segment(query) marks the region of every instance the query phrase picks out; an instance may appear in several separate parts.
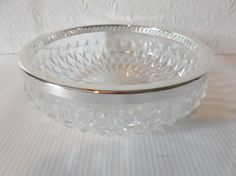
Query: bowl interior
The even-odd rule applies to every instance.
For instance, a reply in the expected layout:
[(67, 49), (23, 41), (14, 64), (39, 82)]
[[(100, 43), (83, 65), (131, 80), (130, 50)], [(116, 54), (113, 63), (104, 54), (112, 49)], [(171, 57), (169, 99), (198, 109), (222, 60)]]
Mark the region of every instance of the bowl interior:
[(84, 84), (125, 85), (133, 85), (149, 83), (157, 83), (174, 79), (179, 77), (183, 77), (197, 69), (199, 65), (198, 58), (198, 52), (190, 49), (180, 42), (161, 37), (144, 34), (128, 32), (96, 32), (92, 33), (89, 33), (71, 36), (51, 43), (40, 49), (34, 56), (32, 61), (34, 68), (52, 78), (64, 81), (66, 80)]

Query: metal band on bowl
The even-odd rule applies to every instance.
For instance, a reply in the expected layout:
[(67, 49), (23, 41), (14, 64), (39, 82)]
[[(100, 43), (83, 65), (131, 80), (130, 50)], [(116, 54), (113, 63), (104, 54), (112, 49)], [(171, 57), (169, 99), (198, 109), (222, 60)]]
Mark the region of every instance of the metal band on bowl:
[(206, 77), (206, 74), (204, 74), (199, 77), (189, 81), (178, 84), (165, 87), (162, 87), (153, 89), (139, 90), (123, 91), (105, 90), (97, 90), (89, 89), (77, 88), (71, 87), (64, 85), (60, 85), (50, 82), (46, 81), (34, 76), (27, 72), (23, 70), (25, 74), (26, 74), (34, 79), (35, 79), (45, 84), (56, 86), (62, 88), (67, 88), (77, 90), (85, 93), (102, 94), (138, 94), (145, 93), (158, 92), (166, 90), (168, 90), (176, 88), (183, 86), (184, 86), (200, 79)]
[(169, 99), (177, 98), (185, 95), (193, 93), (193, 90), (200, 90), (202, 86), (206, 81), (205, 76), (188, 83), (184, 85), (179, 85), (179, 87), (173, 87), (169, 89), (161, 90), (154, 90), (147, 92), (136, 92), (138, 93), (128, 92), (120, 93), (114, 92), (105, 92), (101, 91), (99, 92), (91, 90), (84, 90), (58, 85), (41, 80), (30, 75), (22, 71), (24, 77), (25, 91), (31, 94), (40, 96), (44, 95), (44, 98), (50, 101), (61, 102), (61, 103), (70, 102), (88, 104), (94, 104), (98, 105), (105, 104), (143, 104), (160, 101), (160, 102), (165, 101)]

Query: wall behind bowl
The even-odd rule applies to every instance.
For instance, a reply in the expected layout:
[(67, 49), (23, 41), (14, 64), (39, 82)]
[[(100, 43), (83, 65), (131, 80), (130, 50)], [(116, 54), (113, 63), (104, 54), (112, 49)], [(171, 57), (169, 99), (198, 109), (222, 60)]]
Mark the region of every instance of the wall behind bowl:
[(210, 46), (215, 49), (215, 53), (220, 54), (236, 54), (236, 0), (175, 0), (10, 0), (0, 0), (0, 53), (17, 53), (25, 43), (34, 37), (42, 33), (51, 31), (61, 29), (83, 25), (116, 23), (145, 25), (156, 26), (160, 26), (169, 28), (190, 34), (202, 40)]

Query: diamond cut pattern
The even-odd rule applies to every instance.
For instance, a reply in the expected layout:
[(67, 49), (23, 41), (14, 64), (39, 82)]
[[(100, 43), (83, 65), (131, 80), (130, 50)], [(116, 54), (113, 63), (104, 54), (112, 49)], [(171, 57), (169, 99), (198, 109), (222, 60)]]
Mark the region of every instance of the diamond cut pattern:
[[(174, 42), (164, 42), (159, 38), (151, 38), (139, 37), (135, 35), (119, 36), (111, 36), (100, 41), (96, 37), (96, 35), (90, 40), (89, 36), (86, 40), (83, 37), (83, 42), (75, 41), (66, 44), (64, 48), (55, 49), (55, 52), (51, 52), (51, 48), (45, 48), (39, 51), (39, 52), (34, 59), (37, 60), (37, 66), (39, 70), (45, 73), (49, 76), (58, 79), (65, 79), (83, 83), (90, 83), (103, 84), (99, 78), (104, 77), (119, 75), (119, 84), (134, 84), (156, 82), (174, 78), (177, 76), (181, 77), (197, 68), (196, 58), (191, 51), (181, 44)], [(130, 83), (127, 81), (122, 82), (122, 78), (126, 81), (128, 77), (132, 78)], [(93, 79), (95, 75), (99, 75), (97, 79)], [(114, 81), (110, 83), (106, 81), (106, 84), (114, 84)], [(43, 56), (43, 59), (39, 59)], [(109, 78), (110, 81), (113, 78)]]
[(201, 88), (197, 87), (191, 91), (179, 96), (148, 103), (140, 104), (120, 104), (116, 105), (112, 104), (102, 104), (88, 103), (68, 101), (52, 95), (43, 90), (39, 89), (37, 85), (29, 81), (25, 81), (25, 90), (29, 98), (34, 104), (39, 109), (55, 120), (63, 122), (66, 126), (78, 128), (83, 131), (88, 131), (103, 134), (114, 135), (122, 135), (134, 133), (138, 133), (161, 130), (164, 125), (171, 125), (178, 120), (188, 115), (193, 110), (200, 105), (200, 100), (205, 96), (206, 86), (206, 81), (202, 81)]

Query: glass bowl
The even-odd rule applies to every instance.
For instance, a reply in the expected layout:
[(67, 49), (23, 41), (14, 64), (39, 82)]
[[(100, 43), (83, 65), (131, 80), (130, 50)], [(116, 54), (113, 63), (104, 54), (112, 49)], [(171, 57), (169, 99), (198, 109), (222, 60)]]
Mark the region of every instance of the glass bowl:
[(84, 131), (92, 131), (102, 133), (114, 134), (135, 133), (158, 130), (164, 125), (169, 125), (174, 123), (178, 119), (187, 115), (200, 104), (200, 100), (204, 97), (206, 88), (206, 74), (211, 66), (212, 54), (208, 47), (199, 41), (191, 37), (159, 28), (125, 25), (95, 25), (75, 28), (43, 35), (33, 40), (22, 49), (20, 63), (21, 68), (25, 71), (25, 89), (31, 100), (44, 112), (49, 116), (59, 120), (69, 126), (74, 126), (79, 128)]

